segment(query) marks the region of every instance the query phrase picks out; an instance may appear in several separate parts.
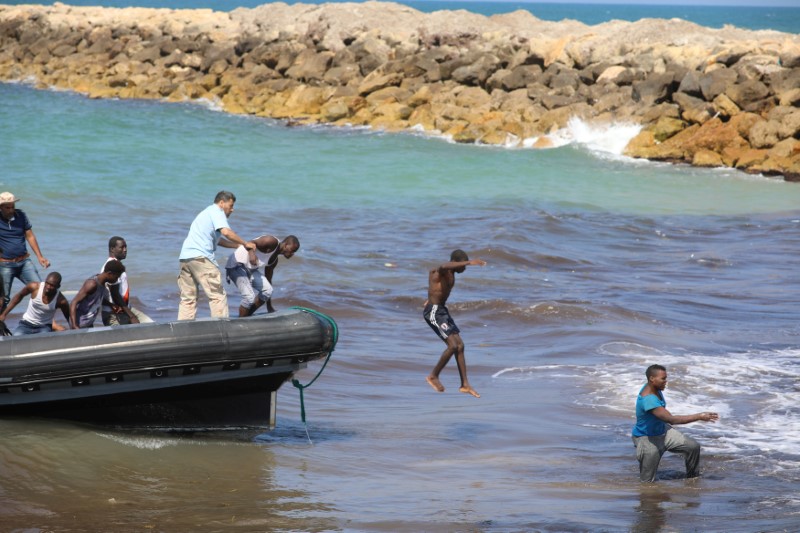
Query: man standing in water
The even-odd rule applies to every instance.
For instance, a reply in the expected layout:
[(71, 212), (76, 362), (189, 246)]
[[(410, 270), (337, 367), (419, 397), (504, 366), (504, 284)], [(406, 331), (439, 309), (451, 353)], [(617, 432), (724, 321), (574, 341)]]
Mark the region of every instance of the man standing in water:
[(705, 412), (688, 415), (673, 415), (667, 410), (663, 392), (667, 384), (667, 376), (666, 367), (655, 364), (648, 367), (646, 371), (647, 382), (640, 391), (636, 403), (636, 423), (633, 428), (632, 437), (640, 467), (640, 481), (645, 482), (654, 482), (659, 464), (665, 451), (684, 455), (687, 478), (697, 477), (700, 455), (700, 443), (671, 427), (671, 425), (686, 424), (698, 421), (715, 422), (720, 417), (714, 412)]
[(236, 198), (232, 192), (220, 191), (216, 196), (213, 203), (197, 215), (191, 226), (180, 253), (180, 270), (178, 278), (180, 297), (178, 320), (194, 320), (196, 315), (198, 288), (202, 287), (208, 298), (212, 317), (228, 318), (229, 314), (227, 298), (222, 282), (221, 274), (215, 257), (216, 245), (235, 249), (241, 244), (248, 250), (255, 249), (253, 242), (247, 242), (236, 234), (230, 227), (227, 220), (233, 211)]
[(481, 397), (469, 384), (464, 352), (464, 344), (460, 336), (460, 331), (451, 317), (445, 305), (455, 283), (455, 273), (463, 273), (468, 265), (483, 266), (487, 263), (480, 259), (470, 260), (463, 250), (458, 249), (453, 251), (449, 262), (443, 264), (429, 272), (428, 298), (425, 302), (423, 316), (428, 324), (447, 345), (438, 362), (426, 380), (436, 391), (441, 392), (445, 390), (439, 379), (439, 374), (449, 361), (451, 357), (455, 355), (461, 381), (460, 392), (467, 393), (477, 398)]

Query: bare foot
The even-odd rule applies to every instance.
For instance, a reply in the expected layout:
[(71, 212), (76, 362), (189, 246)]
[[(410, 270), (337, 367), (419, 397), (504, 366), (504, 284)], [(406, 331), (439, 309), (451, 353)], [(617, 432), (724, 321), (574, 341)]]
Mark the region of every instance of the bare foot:
[(438, 392), (444, 392), (445, 388), (437, 377), (429, 376), (425, 380), (430, 384), (432, 388)]
[(480, 398), (480, 394), (471, 387), (460, 387), (459, 391), (463, 393), (467, 393), (477, 398)]

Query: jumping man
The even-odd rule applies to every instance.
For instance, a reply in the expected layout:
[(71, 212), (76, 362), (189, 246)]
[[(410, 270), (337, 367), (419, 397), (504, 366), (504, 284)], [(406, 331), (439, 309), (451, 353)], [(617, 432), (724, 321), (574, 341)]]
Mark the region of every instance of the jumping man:
[(471, 386), (468, 381), (464, 350), (464, 344), (460, 336), (460, 331), (451, 317), (445, 305), (455, 283), (455, 273), (463, 273), (468, 265), (483, 266), (487, 263), (480, 259), (470, 260), (463, 250), (458, 249), (452, 252), (450, 260), (429, 272), (428, 298), (425, 302), (423, 316), (428, 324), (447, 345), (438, 362), (426, 380), (436, 391), (441, 392), (445, 390), (439, 379), (439, 374), (449, 361), (451, 357), (455, 354), (461, 381), (460, 392), (467, 393), (477, 398), (481, 397)]

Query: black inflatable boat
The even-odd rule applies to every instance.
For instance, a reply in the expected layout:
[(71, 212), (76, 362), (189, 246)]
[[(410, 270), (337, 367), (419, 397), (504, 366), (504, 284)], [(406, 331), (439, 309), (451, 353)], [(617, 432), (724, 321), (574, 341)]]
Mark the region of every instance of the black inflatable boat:
[(25, 336), (5, 337), (0, 341), (0, 415), (18, 415), (68, 419), (121, 426), (147, 426), (181, 428), (247, 426), (274, 427), (276, 393), (279, 387), (308, 362), (327, 357), (333, 350), (339, 334), (333, 318), (309, 309), (293, 308), (275, 313), (245, 318), (213, 319), (99, 328)]

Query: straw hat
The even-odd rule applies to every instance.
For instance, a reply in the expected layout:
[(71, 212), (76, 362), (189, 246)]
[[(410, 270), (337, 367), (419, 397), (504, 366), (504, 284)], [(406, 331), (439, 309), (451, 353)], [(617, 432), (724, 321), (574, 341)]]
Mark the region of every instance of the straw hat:
[(19, 201), (20, 199), (10, 192), (5, 191), (7, 192), (4, 192), (0, 193), (0, 204), (11, 203), (13, 203)]

